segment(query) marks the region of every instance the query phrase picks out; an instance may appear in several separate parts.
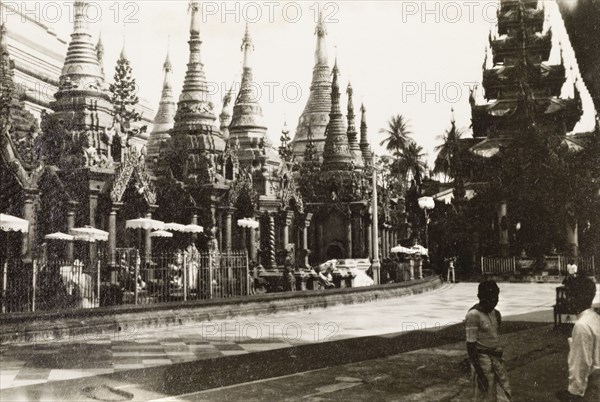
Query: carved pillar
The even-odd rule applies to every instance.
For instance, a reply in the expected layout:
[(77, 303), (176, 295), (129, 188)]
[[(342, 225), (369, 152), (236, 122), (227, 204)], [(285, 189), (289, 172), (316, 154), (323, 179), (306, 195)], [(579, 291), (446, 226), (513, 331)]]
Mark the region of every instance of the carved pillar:
[(509, 257), (509, 227), (507, 215), (507, 205), (506, 201), (502, 201), (499, 206), (498, 211), (499, 242), (499, 252), (502, 257)]
[(268, 224), (268, 267), (272, 269), (277, 269), (276, 256), (276, 235), (275, 222), (275, 218), (272, 214), (268, 214), (267, 218)]
[(221, 210), (221, 215), (224, 219), (222, 218), (223, 229), (224, 245), (222, 249), (224, 251), (231, 251), (232, 247), (232, 216), (235, 209), (230, 207), (226, 207)]
[[(70, 233), (71, 229), (75, 228), (75, 211), (78, 203), (74, 201), (69, 201), (69, 204), (67, 216), (67, 233)], [(74, 257), (74, 243), (70, 240), (67, 244), (67, 261), (73, 261)]]
[(224, 243), (223, 238), (224, 230), (224, 222), (223, 215), (220, 210), (214, 212), (216, 216), (217, 225), (217, 231), (216, 235), (218, 239), (218, 243), (219, 251), (220, 252), (224, 251)]
[(378, 202), (377, 179), (377, 170), (373, 168), (372, 189), (373, 187), (372, 204), (371, 206), (372, 210), (372, 214), (373, 218), (372, 222), (373, 228), (372, 227), (373, 239), (373, 257), (372, 268), (373, 278), (375, 285), (380, 285), (380, 275), (379, 248), (379, 243), (378, 234), (379, 230), (378, 219)]
[(123, 204), (121, 203), (113, 203), (110, 215), (109, 216), (109, 249), (110, 263), (112, 267), (116, 267), (116, 261), (115, 259), (116, 255), (116, 243), (117, 221), (117, 214)]
[(257, 262), (256, 256), (257, 252), (256, 241), (256, 229), (250, 227), (249, 232), (249, 240), (250, 244), (249, 255), (251, 261)]
[[(95, 191), (90, 193), (89, 200), (89, 226), (96, 228), (96, 212), (98, 204), (98, 193)], [(98, 247), (97, 242), (89, 242), (89, 258), (92, 262), (96, 259), (97, 255), (97, 249)]]
[(22, 256), (25, 260), (29, 261), (32, 259), (33, 255), (32, 255), (36, 229), (35, 214), (35, 202), (37, 195), (37, 191), (26, 191), (23, 208), (23, 218), (29, 222), (29, 228), (28, 232), (23, 234), (22, 239)]
[(381, 252), (382, 258), (387, 258), (387, 252), (388, 248), (387, 239), (387, 231), (386, 224), (383, 224), (383, 226), (381, 230), (382, 246)]
[(281, 211), (279, 219), (281, 225), (282, 237), (282, 241), (280, 257), (283, 264), (288, 256), (288, 246), (290, 243), (290, 227), (292, 224), (294, 213), (293, 211)]
[(373, 231), (372, 227), (371, 220), (370, 218), (366, 219), (368, 220), (366, 232), (367, 244), (367, 258), (374, 259), (373, 252), (373, 234), (372, 236)]
[(353, 247), (352, 236), (353, 228), (352, 221), (353, 215), (352, 217), (352, 212), (349, 212), (348, 215), (347, 221), (346, 248), (347, 252), (346, 253), (346, 258), (350, 259), (354, 257), (352, 257), (353, 252), (352, 247)]
[[(194, 207), (192, 211), (191, 224), (196, 225), (198, 225), (199, 219), (198, 210), (197, 212), (196, 207)], [(196, 243), (198, 238), (198, 234), (197, 233), (193, 233), (192, 236), (192, 241), (194, 244)]]
[(309, 258), (310, 252), (308, 240), (308, 230), (311, 224), (313, 213), (306, 213), (303, 217), (301, 222), (302, 234), (302, 248), (303, 258), (299, 265), (298, 263), (299, 268), (303, 268), (308, 269), (310, 268)]
[(364, 244), (362, 240), (362, 234), (363, 230), (360, 213), (358, 210), (355, 214), (354, 225), (354, 239), (353, 243), (354, 247), (354, 251), (353, 254), (355, 258), (362, 258), (363, 254)]

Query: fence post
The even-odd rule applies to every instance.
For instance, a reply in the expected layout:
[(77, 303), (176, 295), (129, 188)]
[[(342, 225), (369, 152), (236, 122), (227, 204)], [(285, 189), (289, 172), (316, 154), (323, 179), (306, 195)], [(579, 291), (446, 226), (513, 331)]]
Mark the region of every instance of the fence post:
[(35, 258), (32, 263), (32, 300), (31, 311), (35, 313), (36, 298), (36, 294), (37, 264)]
[(139, 254), (139, 250), (136, 250), (135, 270), (134, 271), (134, 304), (137, 305), (138, 303), (138, 279), (141, 260)]
[(8, 300), (7, 289), (7, 284), (8, 264), (8, 260), (6, 260), (2, 265), (2, 313), (6, 313), (7, 311), (7, 304)]
[(208, 269), (209, 273), (208, 277), (209, 287), (209, 298), (213, 300), (213, 264), (214, 254), (213, 252), (209, 252), (208, 259)]
[(513, 255), (512, 260), (513, 270), (514, 274), (517, 274), (517, 268), (516, 259)]
[(97, 287), (96, 291), (97, 291), (96, 295), (96, 299), (94, 303), (95, 308), (96, 307), (100, 307), (100, 299), (101, 279), (101, 259), (99, 258), (97, 262)]
[(246, 292), (245, 296), (250, 295), (250, 279), (249, 264), (249, 260), (247, 251), (244, 251), (243, 256), (244, 254), (244, 262), (245, 262), (244, 266), (245, 270), (244, 271), (244, 275), (246, 286)]
[(187, 302), (188, 282), (188, 278), (187, 274), (188, 268), (188, 256), (186, 256), (186, 252), (184, 252), (183, 255), (183, 300)]
[(481, 270), (483, 276), (484, 273), (484, 257), (482, 256), (480, 257), (481, 261)]

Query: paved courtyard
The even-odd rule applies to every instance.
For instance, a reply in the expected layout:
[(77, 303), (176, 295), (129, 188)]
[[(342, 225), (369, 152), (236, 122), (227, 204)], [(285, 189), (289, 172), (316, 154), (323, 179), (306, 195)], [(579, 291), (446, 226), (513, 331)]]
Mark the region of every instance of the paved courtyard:
[[(336, 306), (331, 308), (307, 310), (302, 312), (282, 313), (211, 322), (200, 325), (138, 331), (134, 329), (117, 337), (108, 335), (39, 344), (3, 345), (0, 349), (0, 389), (4, 389), (113, 373), (123, 371), (286, 348), (299, 345), (369, 336), (392, 336), (417, 329), (433, 329), (461, 322), (468, 308), (476, 302), (477, 284), (473, 283), (445, 284), (440, 289), (424, 294), (363, 304)], [(500, 284), (501, 291), (499, 309), (507, 320), (518, 320), (535, 311), (546, 310), (544, 314), (536, 314), (536, 320), (552, 321), (549, 309), (554, 302), (555, 284)]]

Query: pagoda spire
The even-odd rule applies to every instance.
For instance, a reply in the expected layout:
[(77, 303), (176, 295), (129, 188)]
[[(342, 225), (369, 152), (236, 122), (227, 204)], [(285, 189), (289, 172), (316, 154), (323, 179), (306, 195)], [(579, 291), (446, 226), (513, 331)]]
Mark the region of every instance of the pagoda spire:
[(368, 141), (368, 128), (366, 114), (366, 109), (364, 103), (361, 106), (361, 118), (360, 133), (361, 131), (360, 147), (365, 165), (370, 165), (372, 161), (373, 157), (373, 153), (372, 153), (370, 145)]
[(222, 133), (225, 138), (229, 138), (229, 126), (231, 122), (232, 110), (231, 103), (233, 96), (234, 83), (233, 82), (223, 99), (223, 104), (221, 113), (219, 116), (220, 124), (220, 128)]
[(328, 57), (326, 43), (325, 39), (327, 34), (327, 30), (324, 21), (322, 10), (319, 5), (318, 20), (317, 25), (315, 29), (315, 34), (317, 37), (317, 43), (315, 53), (315, 65), (328, 65)]
[(348, 94), (347, 116), (348, 124), (347, 133), (349, 145), (350, 150), (354, 158), (355, 165), (358, 167), (363, 167), (364, 165), (361, 149), (358, 140), (358, 134), (355, 123), (355, 116), (353, 100), (353, 89), (349, 81), (346, 93)]
[(244, 53), (243, 64), (243, 69), (251, 68), (251, 57), (254, 50), (254, 46), (252, 38), (250, 34), (248, 21), (246, 23), (245, 34), (242, 42), (241, 49)]
[(338, 170), (349, 170), (353, 163), (353, 158), (349, 146), (346, 125), (340, 107), (340, 93), (338, 81), (339, 70), (336, 61), (333, 70), (330, 119), (325, 132), (326, 137), (323, 156), (323, 169), (327, 171)]
[[(195, 136), (205, 134), (221, 136), (216, 124), (216, 116), (214, 112), (214, 106), (210, 99), (206, 77), (201, 57), (201, 49), (202, 41), (200, 37), (200, 6), (198, 0), (190, 0), (188, 10), (190, 14), (190, 38), (188, 42), (190, 51), (189, 60), (182, 90), (179, 99), (177, 112), (175, 118), (174, 134), (182, 133)], [(214, 144), (202, 144), (202, 148), (215, 146), (217, 150), (224, 150), (224, 140)], [(203, 127), (203, 132), (196, 131), (197, 127)]]
[(173, 127), (176, 110), (176, 105), (173, 92), (172, 79), (172, 65), (170, 59), (170, 53), (168, 48), (163, 66), (164, 78), (162, 92), (158, 110), (154, 120), (154, 125), (148, 141), (147, 152), (150, 161), (158, 157), (161, 144), (170, 139), (169, 130)]
[(103, 82), (104, 78), (100, 63), (99, 63), (96, 45), (92, 40), (92, 36), (90, 32), (89, 25), (85, 16), (85, 10), (88, 5), (86, 1), (80, 0), (74, 1), (74, 26), (61, 75), (60, 80), (60, 87), (56, 96), (58, 100), (62, 95), (62, 90), (65, 86), (69, 90), (81, 88), (89, 89), (93, 85), (98, 86), (97, 82)]
[(327, 30), (322, 11), (320, 11), (318, 21), (314, 32), (317, 37), (315, 56), (315, 61), (310, 89), (310, 96), (302, 114), (300, 117), (292, 145), (294, 155), (300, 159), (304, 157), (304, 151), (308, 143), (308, 133), (310, 128), (315, 153), (317, 157), (322, 154), (325, 141), (325, 132), (327, 124), (329, 120), (329, 113), (331, 106), (331, 72), (328, 60), (326, 40)]
[(189, 11), (191, 15), (190, 20), (190, 38), (189, 42), (190, 55), (183, 87), (179, 100), (184, 103), (205, 104), (209, 103), (207, 86), (205, 73), (203, 68), (204, 66), (201, 59), (201, 49), (202, 41), (200, 37), (200, 8), (198, 0), (190, 0)]
[(105, 50), (102, 38), (102, 33), (100, 32), (98, 37), (98, 41), (95, 48), (96, 50), (97, 57), (102, 73), (103, 77), (104, 75), (104, 54)]
[[(248, 24), (246, 24), (245, 32), (243, 37), (241, 49), (243, 53), (243, 70), (240, 91), (235, 101), (231, 123), (229, 127), (230, 136), (238, 138), (245, 137), (265, 137), (267, 129), (265, 123), (264, 125), (262, 108), (258, 102), (257, 86), (253, 79), (253, 72), (251, 64), (251, 57), (254, 47)], [(246, 145), (242, 140), (242, 148)]]

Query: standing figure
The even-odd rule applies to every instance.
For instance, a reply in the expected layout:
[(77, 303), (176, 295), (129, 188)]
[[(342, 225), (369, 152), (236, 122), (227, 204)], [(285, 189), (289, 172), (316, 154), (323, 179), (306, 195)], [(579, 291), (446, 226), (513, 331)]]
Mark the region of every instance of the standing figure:
[(570, 282), (571, 297), (575, 310), (578, 314), (569, 343), (568, 365), (569, 369), (568, 382), (568, 390), (561, 391), (556, 395), (560, 401), (600, 401), (600, 317), (594, 310), (592, 306), (596, 293), (596, 285), (592, 280), (581, 275)]
[(296, 287), (296, 281), (295, 277), (291, 259), (290, 258), (286, 258), (284, 265), (284, 291), (294, 291)]
[(456, 283), (455, 272), (455, 265), (456, 259), (455, 257), (451, 257), (448, 261), (447, 281), (448, 282)]
[(564, 279), (562, 284), (568, 287), (569, 287), (571, 282), (574, 280), (577, 274), (578, 270), (578, 268), (573, 258), (570, 258), (568, 263), (567, 266), (567, 274)]
[(475, 401), (498, 402), (511, 401), (511, 392), (507, 372), (502, 359), (503, 351), (499, 341), (499, 330), (501, 323), (501, 314), (494, 308), (498, 305), (499, 289), (495, 281), (484, 281), (479, 284), (478, 295), (480, 302), (471, 308), (466, 315), (466, 339), (468, 356), (474, 372), (475, 396)]

